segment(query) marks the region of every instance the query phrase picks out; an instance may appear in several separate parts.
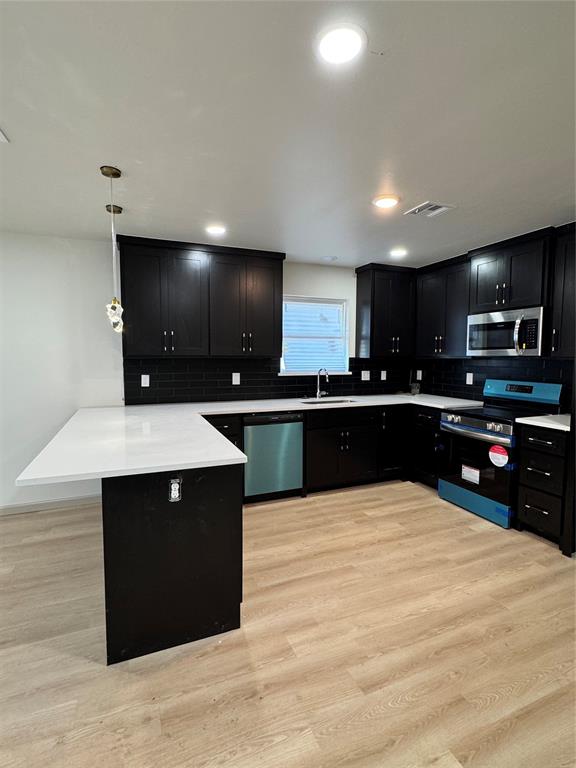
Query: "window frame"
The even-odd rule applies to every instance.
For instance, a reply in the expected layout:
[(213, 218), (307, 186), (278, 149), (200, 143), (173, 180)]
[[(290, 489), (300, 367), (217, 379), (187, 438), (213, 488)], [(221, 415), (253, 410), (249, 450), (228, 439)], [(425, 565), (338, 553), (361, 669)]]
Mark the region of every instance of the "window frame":
[[(283, 333), (282, 344), (282, 354), (280, 362), (280, 369), (279, 376), (316, 376), (318, 371), (296, 371), (286, 370), (284, 359), (284, 305), (286, 301), (291, 301), (297, 303), (304, 303), (329, 304), (341, 306), (343, 314), (343, 337), (344, 337), (346, 368), (345, 370), (334, 370), (328, 369), (328, 374), (336, 376), (341, 375), (352, 375), (349, 369), (350, 351), (349, 326), (349, 303), (347, 298), (341, 298), (297, 295), (293, 294), (284, 294), (282, 298), (282, 329)], [(318, 337), (309, 337), (310, 338), (340, 338), (338, 337)]]

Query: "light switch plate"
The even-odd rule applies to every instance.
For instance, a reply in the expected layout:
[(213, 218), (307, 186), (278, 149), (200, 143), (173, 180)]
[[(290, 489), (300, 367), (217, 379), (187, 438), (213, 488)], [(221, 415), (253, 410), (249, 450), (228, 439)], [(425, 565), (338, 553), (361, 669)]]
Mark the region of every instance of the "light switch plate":
[(150, 376), (147, 374), (142, 374), (141, 377), (141, 387), (149, 387), (150, 385)]
[(416, 373), (416, 379), (417, 381), (421, 381), (423, 377), (423, 373), (422, 370), (417, 370)]
[(233, 372), (232, 375), (232, 385), (240, 385), (240, 373), (238, 372)]
[(382, 372), (381, 370), (381, 381), (386, 381), (387, 379), (387, 371), (383, 370)]
[(369, 381), (370, 379), (370, 371), (368, 370), (362, 370), (361, 373), (361, 380), (364, 381)]
[(466, 375), (466, 383), (467, 385), (471, 385), (474, 383), (473, 380), (474, 376), (472, 372), (467, 372)]

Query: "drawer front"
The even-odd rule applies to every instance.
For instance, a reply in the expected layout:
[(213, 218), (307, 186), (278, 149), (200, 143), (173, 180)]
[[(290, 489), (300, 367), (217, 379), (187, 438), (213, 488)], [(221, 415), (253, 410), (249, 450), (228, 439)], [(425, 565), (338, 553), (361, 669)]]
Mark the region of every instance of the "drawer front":
[(342, 408), (325, 410), (325, 405), (320, 408), (306, 412), (306, 425), (307, 429), (320, 429), (341, 428), (357, 426), (381, 425), (382, 421), (383, 409), (378, 407)]
[(527, 450), (523, 450), (521, 454), (520, 463), (520, 484), (528, 486), (546, 492), (558, 495), (562, 495), (563, 490), (564, 468), (564, 460), (560, 457)]
[(558, 498), (524, 486), (520, 486), (518, 500), (518, 516), (519, 520), (537, 529), (559, 538), (561, 531), (562, 509), (562, 500)]
[(523, 426), (521, 432), (521, 446), (546, 453), (558, 455), (564, 455), (566, 447), (566, 434), (558, 431), (541, 429)]

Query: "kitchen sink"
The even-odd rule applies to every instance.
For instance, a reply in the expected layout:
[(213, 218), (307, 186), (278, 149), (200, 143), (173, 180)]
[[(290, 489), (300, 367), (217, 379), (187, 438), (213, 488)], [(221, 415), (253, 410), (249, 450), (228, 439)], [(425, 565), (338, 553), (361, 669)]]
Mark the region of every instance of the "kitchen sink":
[(307, 404), (327, 404), (325, 405), (335, 404), (350, 403), (357, 402), (353, 399), (324, 397), (322, 398), (310, 398), (301, 400), (302, 403)]

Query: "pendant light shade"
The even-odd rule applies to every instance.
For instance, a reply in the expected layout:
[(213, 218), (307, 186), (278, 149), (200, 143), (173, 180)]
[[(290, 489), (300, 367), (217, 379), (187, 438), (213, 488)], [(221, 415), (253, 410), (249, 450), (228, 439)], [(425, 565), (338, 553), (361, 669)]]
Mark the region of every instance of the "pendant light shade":
[(104, 165), (100, 167), (101, 174), (110, 180), (110, 203), (106, 205), (106, 209), (110, 215), (111, 221), (112, 257), (113, 289), (113, 296), (110, 302), (106, 306), (107, 316), (114, 332), (121, 333), (123, 329), (123, 319), (122, 321), (123, 308), (119, 299), (118, 266), (118, 253), (115, 228), (115, 216), (122, 213), (122, 207), (114, 204), (113, 197), (113, 180), (121, 177), (121, 172), (117, 167)]

